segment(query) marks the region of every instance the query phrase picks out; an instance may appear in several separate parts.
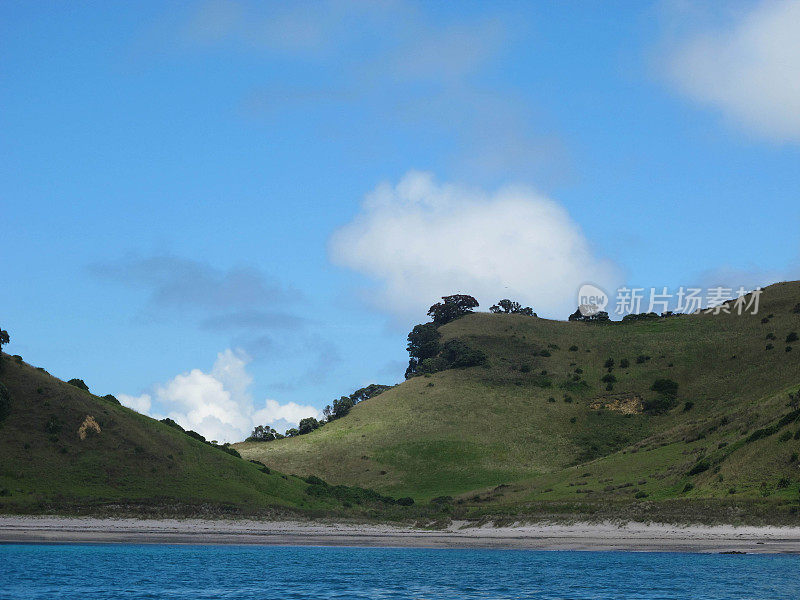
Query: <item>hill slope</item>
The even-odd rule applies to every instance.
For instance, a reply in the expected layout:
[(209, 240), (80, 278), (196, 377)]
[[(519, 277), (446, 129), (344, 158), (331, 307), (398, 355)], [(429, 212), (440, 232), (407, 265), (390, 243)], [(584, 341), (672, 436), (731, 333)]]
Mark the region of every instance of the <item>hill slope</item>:
[[(759, 315), (683, 315), (646, 321), (607, 324), (553, 321), (517, 315), (471, 314), (441, 327), (442, 341), (458, 338), (488, 355), (487, 365), (418, 376), (354, 407), (349, 414), (307, 435), (273, 442), (236, 444), (242, 455), (299, 475), (316, 474), (337, 483), (359, 484), (421, 500), (460, 493), (462, 505), (492, 512), (505, 505), (511, 513), (539, 502), (584, 503), (668, 500), (764, 500), (789, 508), (798, 498), (800, 435), (797, 409), (800, 396), (800, 343), (783, 341), (793, 332), (800, 331), (800, 282), (772, 285), (763, 292)], [(659, 378), (677, 383), (677, 396), (661, 415), (654, 409), (666, 394), (650, 389)], [(602, 379), (610, 374), (616, 379), (610, 391)]]
[(12, 357), (3, 354), (0, 369), (0, 381), (7, 390), (10, 402), (5, 405), (0, 423), (0, 512), (150, 512), (154, 514), (213, 514), (239, 512), (266, 514), (293, 512), (306, 513), (336, 511), (343, 507), (337, 499), (314, 497), (306, 492), (310, 485), (297, 477), (283, 475), (229, 454), (191, 437), (179, 430), (59, 380)]

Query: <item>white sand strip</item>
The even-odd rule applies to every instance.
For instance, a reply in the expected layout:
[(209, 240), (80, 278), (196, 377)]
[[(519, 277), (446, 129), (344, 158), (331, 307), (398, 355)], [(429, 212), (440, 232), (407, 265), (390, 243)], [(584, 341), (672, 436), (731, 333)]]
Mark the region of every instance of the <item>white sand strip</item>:
[(0, 516), (0, 543), (154, 543), (201, 544), (304, 545), (387, 547), (476, 548), (498, 548), (556, 550), (658, 551), (699, 552), (800, 553), (800, 527), (676, 526), (632, 523), (620, 525), (610, 523), (544, 524), (524, 524), (508, 527), (474, 527), (464, 523), (454, 523), (446, 529), (428, 530), (386, 525), (289, 521), (169, 519), (164, 520), (11, 516)]

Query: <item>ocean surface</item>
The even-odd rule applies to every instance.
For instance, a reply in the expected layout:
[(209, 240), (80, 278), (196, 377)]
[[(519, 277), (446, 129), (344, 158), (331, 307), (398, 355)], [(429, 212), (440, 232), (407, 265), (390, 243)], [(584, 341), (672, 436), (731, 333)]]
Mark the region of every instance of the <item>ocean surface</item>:
[(140, 599), (395, 599), (581, 599), (772, 600), (800, 598), (800, 556), (774, 555), (708, 555), (669, 553), (548, 552), (514, 550), (418, 549), (151, 545), (0, 545), (0, 599), (46, 598), (96, 600), (109, 598)]

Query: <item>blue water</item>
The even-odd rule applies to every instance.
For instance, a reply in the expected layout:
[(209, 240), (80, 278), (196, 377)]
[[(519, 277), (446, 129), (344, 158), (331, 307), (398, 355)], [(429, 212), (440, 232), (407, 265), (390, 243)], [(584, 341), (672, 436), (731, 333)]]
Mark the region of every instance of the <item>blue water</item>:
[(547, 552), (503, 550), (461, 550), (223, 546), (115, 545), (0, 545), (0, 599), (48, 598), (94, 600), (109, 598), (140, 599), (296, 599), (475, 599), (578, 599), (775, 600), (800, 598), (800, 556), (710, 555), (667, 553)]

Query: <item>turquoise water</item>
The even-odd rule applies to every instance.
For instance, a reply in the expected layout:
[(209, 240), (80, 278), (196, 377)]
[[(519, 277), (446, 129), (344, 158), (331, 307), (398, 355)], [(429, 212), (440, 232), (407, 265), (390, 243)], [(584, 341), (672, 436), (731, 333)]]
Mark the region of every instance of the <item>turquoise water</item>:
[(0, 545), (0, 599), (48, 598), (94, 600), (109, 598), (150, 599), (376, 599), (572, 599), (780, 600), (800, 598), (800, 556), (708, 555), (670, 553), (547, 552), (500, 550), (459, 550), (229, 546), (107, 545)]

